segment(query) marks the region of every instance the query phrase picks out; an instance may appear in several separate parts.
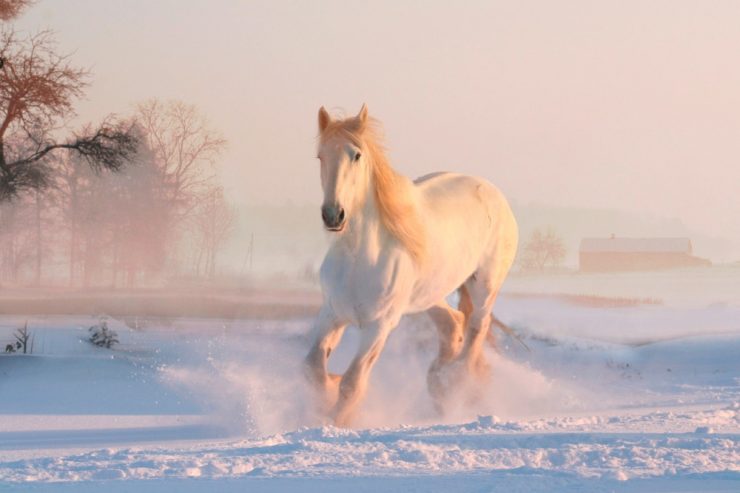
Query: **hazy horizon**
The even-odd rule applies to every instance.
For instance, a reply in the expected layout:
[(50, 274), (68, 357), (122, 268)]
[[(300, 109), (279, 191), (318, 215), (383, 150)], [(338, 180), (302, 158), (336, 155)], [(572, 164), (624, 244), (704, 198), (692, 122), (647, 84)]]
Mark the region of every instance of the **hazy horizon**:
[(321, 199), (315, 153), (316, 113), (320, 105), (353, 115), (364, 101), (384, 126), (392, 164), (410, 177), (444, 169), (483, 176), (499, 186), (509, 198), (521, 204), (620, 210), (681, 220), (691, 232), (740, 242), (740, 201), (737, 197), (740, 169), (740, 67), (734, 60), (740, 46), (740, 3), (673, 1), (631, 2), (570, 2), (566, 5), (546, 2), (470, 2), (454, 5), (443, 2), (187, 2), (101, 2), (40, 0), (17, 19), (16, 27), (33, 32), (46, 27), (55, 30), (61, 52), (74, 52), (73, 61), (94, 71), (87, 97), (77, 105), (80, 122), (95, 121), (107, 113), (130, 114), (135, 103), (151, 98), (176, 99), (195, 104), (230, 143), (221, 160), (221, 178), (232, 200), (245, 204), (317, 203)]

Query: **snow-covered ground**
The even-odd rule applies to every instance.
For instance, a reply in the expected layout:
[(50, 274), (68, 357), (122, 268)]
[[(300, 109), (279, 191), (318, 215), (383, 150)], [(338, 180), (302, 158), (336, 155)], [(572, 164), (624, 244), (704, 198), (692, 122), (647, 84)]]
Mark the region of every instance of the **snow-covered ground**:
[[(500, 334), (498, 349), (491, 348), (492, 380), (473, 395), (463, 396), (444, 418), (435, 414), (425, 388), (426, 370), (436, 349), (436, 334), (424, 316), (407, 317), (393, 335), (376, 367), (357, 428), (348, 430), (325, 426), (313, 412), (298, 366), (306, 350), (310, 319), (256, 320), (186, 319), (151, 321), (137, 331), (114, 319), (107, 320), (122, 341), (115, 350), (98, 349), (86, 342), (87, 328), (98, 320), (90, 317), (42, 317), (0, 316), (0, 342), (9, 342), (14, 329), (27, 320), (35, 338), (33, 355), (0, 355), (0, 490), (21, 491), (508, 491), (637, 491), (641, 492), (740, 491), (740, 286), (734, 292), (729, 288), (695, 296), (660, 297), (660, 290), (641, 297), (670, 299), (665, 303), (610, 307), (554, 296), (501, 296), (495, 312), (521, 335), (528, 348)], [(357, 341), (357, 331), (350, 330), (330, 363), (335, 371), (347, 365)]]

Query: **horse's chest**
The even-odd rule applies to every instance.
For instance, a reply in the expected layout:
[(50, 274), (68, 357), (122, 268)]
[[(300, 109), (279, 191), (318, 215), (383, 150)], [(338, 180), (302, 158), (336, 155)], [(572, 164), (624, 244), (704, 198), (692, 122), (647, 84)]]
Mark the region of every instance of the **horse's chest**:
[(353, 323), (360, 324), (386, 316), (395, 310), (400, 310), (405, 298), (407, 299), (409, 289), (403, 279), (403, 260), (396, 257), (383, 258), (373, 265), (360, 259), (345, 255), (326, 258), (321, 270), (322, 287), (338, 316)]

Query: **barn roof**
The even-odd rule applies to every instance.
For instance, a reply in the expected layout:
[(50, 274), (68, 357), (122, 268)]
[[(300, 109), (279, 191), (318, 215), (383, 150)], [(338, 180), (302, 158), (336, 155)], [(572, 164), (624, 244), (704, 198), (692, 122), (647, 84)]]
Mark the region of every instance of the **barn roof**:
[(691, 241), (687, 238), (616, 238), (586, 238), (582, 239), (580, 247), (580, 252), (649, 252), (672, 253), (684, 253), (691, 254), (692, 250)]

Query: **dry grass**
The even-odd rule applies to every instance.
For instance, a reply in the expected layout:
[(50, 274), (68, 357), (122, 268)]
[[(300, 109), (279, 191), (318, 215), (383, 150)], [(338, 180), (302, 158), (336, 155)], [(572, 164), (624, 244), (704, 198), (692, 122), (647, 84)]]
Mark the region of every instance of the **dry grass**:
[(321, 299), (319, 294), (313, 291), (289, 291), (263, 290), (246, 292), (234, 291), (207, 292), (195, 291), (142, 290), (138, 291), (80, 292), (58, 291), (5, 293), (0, 299), (0, 314), (31, 315), (79, 315), (104, 314), (116, 317), (134, 316), (171, 318), (175, 317), (276, 319), (312, 316), (318, 312)]
[(663, 301), (657, 298), (647, 297), (642, 298), (634, 297), (610, 297), (590, 295), (582, 295), (559, 293), (509, 293), (504, 296), (523, 299), (552, 299), (564, 302), (573, 305), (594, 308), (616, 308), (633, 307), (647, 305), (662, 305)]
[[(320, 308), (321, 294), (316, 290), (309, 289), (265, 287), (245, 289), (188, 289), (168, 290), (162, 289), (82, 291), (58, 290), (26, 290), (4, 291), (0, 297), (0, 315), (89, 315), (104, 314), (116, 317), (145, 317), (169, 319), (183, 317), (238, 319), (242, 318), (259, 319), (283, 319), (315, 316)], [(607, 297), (603, 296), (543, 293), (505, 293), (503, 297), (523, 299), (550, 299), (577, 306), (595, 308), (618, 308), (663, 304), (662, 300), (654, 298)]]

